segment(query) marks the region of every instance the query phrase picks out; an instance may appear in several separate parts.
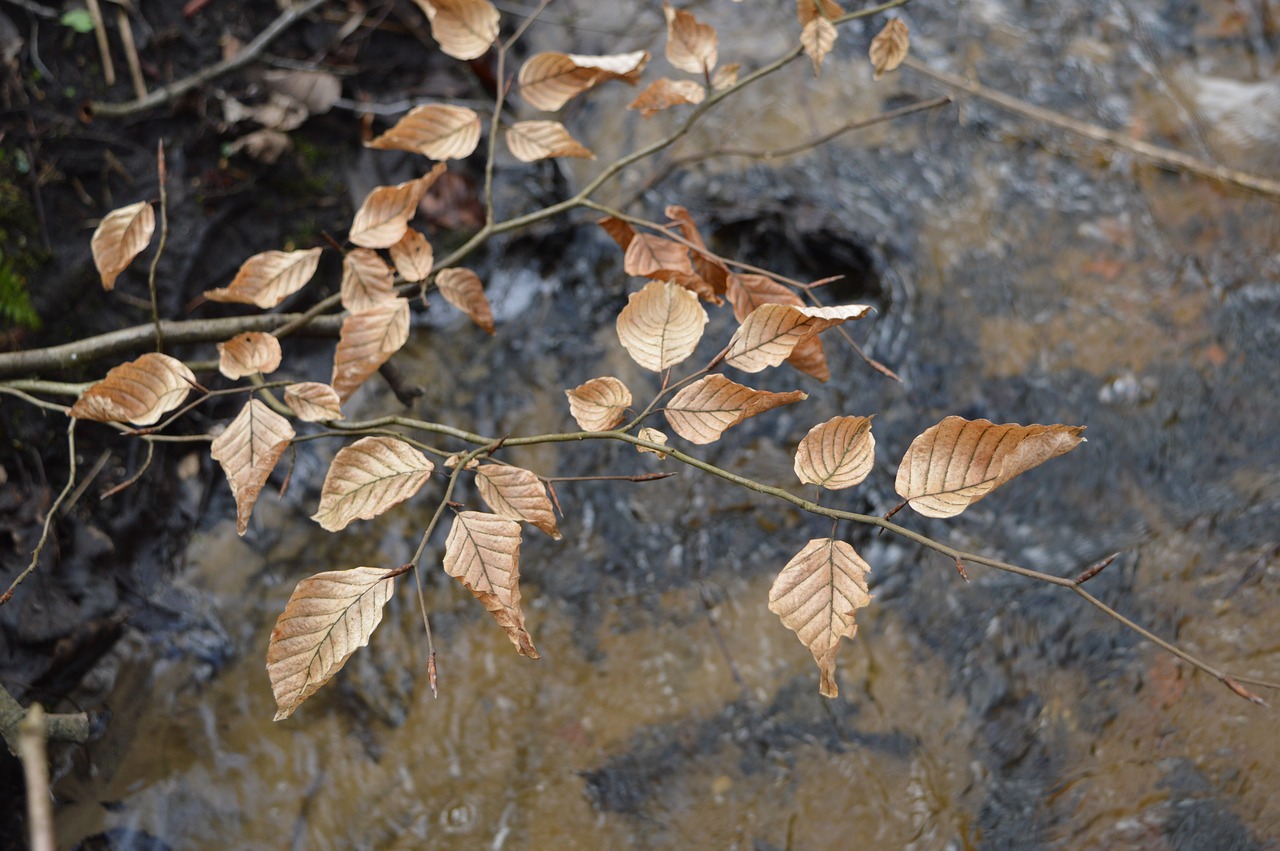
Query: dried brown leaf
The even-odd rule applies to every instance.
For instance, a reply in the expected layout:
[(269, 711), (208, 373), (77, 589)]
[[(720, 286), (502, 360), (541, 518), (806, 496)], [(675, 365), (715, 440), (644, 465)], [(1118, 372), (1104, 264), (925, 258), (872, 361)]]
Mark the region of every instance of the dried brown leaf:
[(941, 518), (954, 516), (1012, 478), (1044, 462), (1074, 449), (1082, 440), (1083, 426), (996, 424), (984, 419), (971, 421), (952, 415), (916, 437), (908, 449), (898, 470), (895, 489), (916, 511), (926, 516)]
[(712, 77), (712, 89), (716, 91), (721, 91), (735, 85), (738, 79), (740, 68), (739, 63), (732, 63), (718, 69)]
[(343, 322), (336, 351), (331, 385), (338, 394), (340, 401), (344, 402), (384, 363), (407, 341), (409, 332), (409, 304), (406, 299), (398, 298), (381, 303), (366, 311), (349, 315)]
[(636, 233), (626, 249), (624, 256), (624, 270), (626, 274), (662, 280), (669, 280), (676, 274), (693, 275), (694, 271), (687, 247), (672, 240), (648, 233)]
[(701, 338), (708, 319), (707, 314), (692, 292), (670, 282), (652, 281), (640, 291), (630, 296), (617, 321), (618, 337), (634, 361), (646, 369), (660, 372), (683, 361), (692, 354)]
[(701, 103), (705, 98), (706, 91), (701, 84), (691, 80), (674, 80), (667, 78), (660, 78), (650, 83), (626, 108), (632, 110), (639, 110), (643, 118), (649, 118), (658, 112), (677, 105)]
[(749, 418), (777, 407), (807, 399), (807, 394), (801, 391), (778, 393), (756, 390), (736, 383), (717, 373), (698, 380), (679, 391), (665, 406), (665, 416), (677, 434), (695, 444), (708, 444), (714, 442), (729, 428)]
[[(733, 308), (735, 317), (741, 323), (756, 308), (763, 304), (790, 304), (801, 308), (806, 304), (793, 290), (763, 275), (751, 274), (729, 275), (726, 294)], [(823, 382), (829, 380), (830, 374), (822, 341), (816, 334), (800, 341), (787, 359), (787, 363), (796, 369)]]
[(234, 337), (229, 341), (216, 345), (219, 352), (219, 371), (228, 378), (233, 380), (257, 373), (268, 374), (276, 370), (280, 365), (282, 358), (282, 351), (278, 339), (271, 334), (262, 332), (245, 332)]
[(682, 10), (677, 10), (664, 2), (663, 10), (667, 23), (666, 57), (673, 66), (690, 73), (709, 76), (718, 61), (718, 37), (714, 27), (699, 22), (693, 14)]
[[(641, 439), (656, 444), (665, 446), (668, 442), (667, 436), (662, 432), (653, 428), (646, 427), (641, 429), (637, 436)], [(660, 461), (667, 459), (667, 453), (650, 447), (637, 445), (637, 450), (642, 453), (651, 453), (657, 455)]]
[(370, 192), (355, 215), (348, 239), (353, 243), (364, 248), (387, 248), (400, 240), (408, 229), (408, 221), (415, 215), (419, 203), (427, 190), (445, 170), (445, 165), (440, 163), (422, 177), (393, 186), (378, 186)]
[(554, 510), (543, 483), (533, 472), (519, 467), (497, 464), (482, 464), (476, 470), (476, 484), (481, 498), (495, 514), (509, 519), (530, 523), (556, 540), (562, 539), (555, 517)]
[(407, 281), (418, 282), (426, 279), (433, 269), (434, 257), (432, 246), (426, 238), (416, 230), (408, 229), (400, 240), (388, 249), (397, 272)]
[(820, 74), (822, 63), (825, 57), (833, 48), (838, 36), (838, 32), (834, 24), (828, 19), (821, 17), (817, 17), (803, 26), (801, 37), (801, 43), (805, 53), (810, 57), (813, 65), (815, 78)]
[(833, 490), (843, 489), (862, 483), (874, 465), (874, 438), (871, 432), (871, 419), (867, 417), (838, 416), (813, 427), (800, 442), (795, 455), (794, 468), (800, 481)]
[(293, 413), (303, 422), (319, 422), (344, 419), (339, 407), (341, 403), (337, 393), (330, 385), (318, 382), (301, 382), (285, 386), (284, 391), (284, 401)]
[(304, 579), (298, 583), (272, 632), (267, 653), (267, 669), (278, 709), (273, 720), (285, 720), (306, 700), (338, 672), (357, 649), (366, 645), (382, 618), (384, 606), (394, 592), (394, 578), (386, 578), (387, 570), (375, 567), (358, 567), (350, 570), (323, 572)]
[(607, 216), (596, 222), (612, 238), (622, 251), (626, 251), (637, 233), (633, 226), (627, 222), (612, 216)]
[(799, 307), (787, 304), (764, 304), (751, 312), (731, 339), (724, 359), (727, 364), (744, 371), (753, 373), (780, 364), (790, 356), (798, 343), (809, 337), (849, 320), (862, 318), (872, 309), (866, 305), (846, 305), (827, 307)]
[(458, 579), (485, 607), (505, 631), (520, 655), (535, 659), (540, 658), (525, 627), (520, 604), (519, 573), (520, 527), (517, 522), (491, 514), (469, 511), (457, 513), (445, 545), (444, 568), (449, 575)]
[(430, 24), (433, 36), (444, 53), (452, 57), (463, 60), (475, 59), (486, 53), (499, 34), (499, 15), (495, 7), (487, 0), (414, 0), (426, 15)]
[(728, 267), (717, 257), (706, 251), (706, 244), (696, 224), (685, 207), (677, 205), (669, 205), (664, 212), (679, 228), (683, 237), (699, 249), (691, 252), (692, 264), (695, 274), (708, 284), (716, 296), (726, 293), (730, 273)]
[(809, 648), (820, 669), (820, 694), (832, 698), (839, 696), (835, 676), (835, 659), (841, 637), (854, 638), (856, 634), (855, 611), (871, 602), (866, 579), (870, 567), (847, 542), (826, 538), (810, 540), (802, 550), (788, 562), (775, 580), (770, 592), (769, 609), (780, 617), (784, 625), (796, 633), (802, 643)]
[(844, 14), (843, 9), (833, 0), (797, 0), (797, 17), (802, 27), (817, 18), (822, 17), (830, 19), (838, 18)]
[(873, 78), (878, 81), (887, 72), (892, 71), (899, 67), (908, 54), (909, 48), (909, 31), (907, 26), (899, 17), (890, 20), (876, 37), (872, 40), (869, 50), (869, 56), (873, 66)]
[(311, 518), (328, 531), (339, 531), (356, 520), (371, 519), (413, 496), (429, 479), (435, 465), (416, 449), (404, 441), (388, 436), (369, 436), (341, 449), (334, 457), (323, 484), (318, 511)]
[(442, 270), (437, 274), (435, 282), (438, 289), (447, 302), (465, 313), (479, 328), (492, 335), (495, 331), (494, 317), (480, 278), (470, 270), (462, 268), (450, 268)]
[(365, 145), (370, 148), (386, 150), (401, 150), (420, 154), (434, 160), (463, 159), (474, 152), (480, 140), (481, 122), (478, 114), (469, 108), (440, 104), (415, 106), (393, 126)]
[(506, 143), (513, 156), (523, 162), (533, 162), (554, 157), (566, 157), (594, 159), (594, 154), (572, 137), (562, 123), (557, 121), (534, 120), (515, 122), (506, 133)]
[(584, 431), (607, 431), (620, 423), (624, 417), (626, 408), (632, 403), (632, 395), (622, 381), (614, 377), (606, 376), (592, 379), (571, 390), (565, 391), (573, 418)]
[(237, 531), (243, 537), (254, 506), (274, 467), (293, 439), (295, 432), (287, 420), (256, 399), (251, 399), (242, 409), (240, 413), (211, 444), (211, 454), (220, 464), (229, 482), (237, 508)]
[(91, 239), (92, 255), (104, 289), (111, 292), (118, 277), (150, 242), (155, 228), (155, 214), (150, 202), (143, 201), (111, 211), (101, 220)]
[(269, 251), (252, 256), (243, 263), (229, 287), (206, 291), (203, 297), (216, 302), (252, 304), (263, 309), (268, 309), (276, 306), (311, 280), (317, 268), (322, 249), (314, 248), (287, 252)]
[(183, 362), (164, 354), (148, 353), (135, 360), (112, 368), (102, 380), (89, 387), (71, 408), (69, 417), (102, 422), (129, 422), (139, 426), (153, 425), (167, 412), (181, 405), (195, 383), (195, 376)]
[(375, 251), (363, 248), (356, 248), (347, 253), (343, 261), (343, 274), (340, 287), (340, 296), (343, 307), (354, 313), (370, 309), (378, 304), (395, 298), (393, 271)]
[(551, 52), (539, 53), (529, 58), (523, 65), (518, 76), (522, 98), (534, 108), (546, 111), (556, 111), (575, 96), (606, 81), (617, 79), (631, 84), (635, 83), (650, 57), (648, 51), (637, 51), (632, 53), (595, 56), (588, 56)]

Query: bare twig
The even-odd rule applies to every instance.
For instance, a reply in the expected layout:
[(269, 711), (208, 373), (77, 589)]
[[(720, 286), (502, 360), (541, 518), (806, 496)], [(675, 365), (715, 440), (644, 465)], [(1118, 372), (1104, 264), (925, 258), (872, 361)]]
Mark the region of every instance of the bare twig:
[(136, 98), (140, 100), (146, 97), (147, 91), (128, 13), (124, 5), (117, 5), (117, 22)]
[(105, 83), (109, 87), (114, 85), (116, 80), (115, 71), (110, 51), (103, 15), (98, 0), (87, 0), (87, 7), (91, 18), (103, 65), (103, 71)]
[(156, 277), (158, 266), (166, 245), (168, 233), (167, 206), (167, 171), (164, 152), (163, 139), (157, 145), (157, 167), (159, 190), (160, 224), (160, 235), (156, 251), (152, 259), (148, 276), (152, 316), (155, 329), (157, 352), (163, 352), (164, 340), (159, 311), (156, 284)]
[(23, 765), (27, 796), (28, 822), (28, 834), (32, 851), (54, 851), (55, 847), (46, 744), (47, 732), (43, 707), (36, 702), (27, 711), (26, 716), (19, 726), (18, 754)]
[(47, 512), (40, 537), (34, 550), (29, 564), (12, 582), (4, 594), (0, 596), (0, 607), (11, 600), (16, 590), (37, 567), (41, 553), (48, 540), (52, 525), (58, 513), (59, 507), (74, 487), (76, 475), (76, 461), (75, 428), (78, 420), (70, 419), (67, 429), (68, 442), (69, 468), (67, 483)]

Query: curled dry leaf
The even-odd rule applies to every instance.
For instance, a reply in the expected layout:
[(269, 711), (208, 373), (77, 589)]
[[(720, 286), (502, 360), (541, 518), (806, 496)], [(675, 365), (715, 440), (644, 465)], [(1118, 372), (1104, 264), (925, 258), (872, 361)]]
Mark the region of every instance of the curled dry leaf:
[(492, 335), (495, 331), (494, 317), (480, 278), (470, 270), (462, 268), (450, 268), (442, 270), (437, 274), (435, 282), (438, 289), (447, 302), (465, 313), (479, 328)]
[(873, 79), (880, 80), (886, 72), (892, 71), (899, 67), (908, 54), (909, 48), (909, 31), (907, 26), (899, 17), (890, 20), (876, 37), (872, 40), (869, 50), (869, 56), (873, 66)]
[(664, 410), (666, 418), (677, 434), (695, 444), (709, 444), (718, 439), (727, 429), (763, 412), (808, 398), (806, 393), (799, 391), (779, 393), (756, 390), (736, 383), (717, 373), (698, 380), (679, 391), (668, 403)]
[(276, 721), (288, 718), (298, 707), (338, 672), (357, 649), (366, 646), (371, 635), (381, 621), (384, 607), (394, 591), (394, 578), (386, 578), (387, 570), (375, 567), (358, 567), (353, 569), (320, 573), (299, 581), (272, 632), (267, 653), (267, 670), (277, 705)]
[(624, 253), (628, 249), (637, 232), (632, 225), (627, 222), (612, 216), (607, 216), (596, 222), (615, 242)]
[(805, 53), (810, 57), (813, 65), (815, 78), (819, 75), (824, 58), (833, 48), (838, 35), (835, 25), (829, 20), (823, 17), (816, 17), (803, 27), (801, 35), (801, 43)]
[(381, 303), (395, 298), (393, 271), (374, 250), (362, 248), (356, 248), (347, 253), (343, 261), (343, 272), (340, 288), (340, 295), (342, 306), (353, 313), (367, 310)]
[(400, 240), (408, 229), (408, 221), (415, 215), (419, 203), (427, 190), (445, 170), (445, 165), (440, 163), (422, 177), (393, 186), (378, 186), (370, 192), (355, 215), (348, 239), (356, 245), (368, 248), (387, 248)]
[(409, 333), (409, 304), (406, 299), (398, 298), (381, 303), (366, 311), (349, 315), (343, 322), (336, 351), (331, 385), (344, 403), (364, 382), (374, 372), (405, 344)]
[[(665, 446), (668, 442), (667, 436), (662, 432), (653, 428), (646, 427), (640, 430), (637, 436), (641, 439), (648, 442)], [(659, 460), (666, 460), (667, 453), (650, 447), (637, 445), (637, 450), (642, 453), (651, 453), (658, 456)]]
[(397, 272), (407, 281), (418, 282), (426, 279), (433, 269), (434, 257), (432, 246), (426, 238), (416, 230), (408, 229), (399, 241), (391, 246), (389, 252)]
[(318, 511), (311, 518), (328, 531), (339, 531), (355, 520), (373, 518), (413, 496), (428, 481), (435, 465), (415, 448), (402, 440), (385, 436), (369, 436), (341, 449), (334, 457), (323, 484)]
[(387, 131), (366, 144), (370, 148), (386, 150), (401, 150), (420, 154), (434, 160), (462, 159), (474, 152), (480, 140), (481, 126), (479, 115), (471, 109), (449, 105), (433, 105), (415, 106)]
[(268, 374), (276, 370), (280, 365), (282, 358), (282, 351), (278, 339), (271, 334), (262, 332), (245, 332), (234, 337), (229, 341), (216, 345), (219, 352), (219, 371), (228, 378), (233, 380), (257, 373)]
[(720, 91), (732, 87), (737, 83), (740, 67), (739, 63), (732, 63), (718, 69), (712, 77), (712, 88), (716, 91)]
[(717, 256), (707, 251), (705, 242), (687, 209), (678, 205), (669, 205), (664, 212), (680, 230), (683, 237), (699, 249), (692, 251), (692, 264), (695, 274), (709, 285), (715, 297), (727, 292), (729, 269)]
[(794, 469), (800, 481), (832, 490), (844, 489), (862, 483), (874, 465), (874, 438), (871, 432), (871, 419), (867, 417), (838, 416), (813, 427), (799, 443), (795, 456)]
[(701, 103), (705, 98), (706, 92), (702, 85), (692, 80), (674, 80), (667, 78), (656, 79), (631, 102), (627, 105), (627, 109), (640, 111), (642, 118), (649, 118), (658, 112), (677, 105)]
[[(763, 275), (751, 274), (734, 275), (729, 274), (726, 294), (733, 308), (735, 318), (742, 324), (753, 310), (764, 304), (788, 304), (803, 308), (806, 304), (793, 290)], [(786, 360), (792, 367), (823, 382), (829, 380), (830, 373), (821, 339), (815, 334), (800, 341)]]
[(289, 385), (284, 388), (284, 401), (293, 413), (303, 422), (322, 422), (330, 420), (340, 420), (344, 418), (340, 409), (340, 400), (337, 393), (330, 385), (318, 382), (302, 382)]
[(702, 336), (708, 317), (695, 295), (682, 287), (668, 282), (652, 281), (639, 292), (631, 294), (617, 321), (617, 330), (620, 341), (634, 361), (646, 369), (660, 372), (680, 363), (692, 354)]
[(913, 440), (898, 470), (895, 489), (917, 512), (926, 516), (940, 518), (955, 516), (1002, 484), (1036, 466), (1073, 449), (1082, 441), (1083, 426), (996, 424), (984, 419), (971, 421), (951, 415)]
[(265, 310), (276, 306), (311, 280), (317, 268), (322, 249), (315, 248), (288, 252), (268, 251), (252, 256), (242, 264), (229, 287), (205, 291), (204, 297), (215, 302), (252, 304)]
[(665, 53), (668, 60), (675, 67), (690, 73), (709, 76), (717, 64), (718, 37), (714, 27), (700, 23), (692, 13), (675, 9), (665, 2), (662, 9), (667, 22), (667, 41)]
[(242, 409), (240, 413), (211, 444), (211, 454), (220, 464), (229, 482), (237, 508), (237, 532), (243, 536), (255, 504), (277, 462), (295, 436), (295, 432), (287, 420), (256, 399), (251, 399)]
[(633, 53), (592, 56), (547, 52), (536, 54), (528, 59), (521, 68), (518, 77), (522, 98), (534, 108), (546, 111), (556, 111), (575, 96), (606, 81), (617, 79), (634, 85), (650, 57), (648, 51), (637, 51)]
[(827, 307), (799, 307), (787, 304), (765, 304), (751, 312), (731, 339), (724, 360), (728, 364), (744, 371), (753, 373), (780, 364), (790, 356), (798, 343), (809, 337), (849, 320), (862, 318), (872, 309), (866, 305), (847, 305)]
[(528, 522), (556, 540), (562, 540), (562, 535), (558, 528), (553, 508), (543, 483), (533, 472), (519, 467), (497, 464), (483, 464), (476, 469), (477, 488), (482, 499), (495, 514), (512, 520)]
[(594, 159), (594, 154), (572, 137), (561, 122), (555, 121), (532, 120), (515, 122), (506, 133), (506, 144), (514, 157), (523, 162), (533, 162), (554, 157), (568, 157)]
[(92, 255), (104, 289), (111, 292), (118, 277), (150, 242), (155, 228), (155, 214), (150, 202), (143, 201), (114, 210), (102, 219), (91, 238)]
[(677, 242), (650, 233), (635, 233), (625, 250), (624, 259), (624, 271), (630, 275), (663, 280), (669, 280), (677, 275), (693, 275), (694, 272), (687, 247)]
[(175, 358), (159, 353), (148, 353), (135, 360), (112, 368), (102, 380), (90, 386), (71, 408), (69, 417), (102, 422), (129, 422), (139, 426), (153, 425), (167, 412), (181, 405), (195, 383), (195, 376), (185, 364)]
[(827, 538), (811, 540), (784, 568), (775, 580), (770, 592), (769, 609), (780, 617), (785, 627), (795, 632), (803, 644), (809, 648), (820, 669), (820, 694), (832, 698), (839, 696), (835, 678), (835, 659), (841, 637), (855, 638), (857, 630), (854, 613), (871, 602), (865, 577), (871, 568), (847, 542)]
[(592, 379), (571, 390), (565, 391), (573, 418), (583, 431), (606, 431), (618, 425), (624, 417), (626, 408), (632, 403), (632, 395), (622, 381), (612, 376), (606, 376)]
[(540, 658), (525, 627), (520, 602), (519, 576), (520, 526), (515, 521), (487, 513), (464, 511), (456, 515), (445, 545), (444, 568), (449, 575), (458, 579), (484, 606), (504, 630), (520, 654), (535, 659)]
[(495, 7), (487, 0), (414, 0), (427, 16), (433, 36), (444, 53), (457, 59), (466, 60), (476, 59), (486, 52), (499, 34), (499, 15)]
[(799, 22), (802, 27), (817, 18), (822, 17), (830, 19), (838, 18), (844, 14), (843, 9), (833, 0), (797, 0), (797, 15)]

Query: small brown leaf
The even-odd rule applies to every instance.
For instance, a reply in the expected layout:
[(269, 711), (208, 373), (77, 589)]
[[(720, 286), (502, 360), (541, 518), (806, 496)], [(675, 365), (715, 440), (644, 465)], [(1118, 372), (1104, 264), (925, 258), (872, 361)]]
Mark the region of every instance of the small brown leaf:
[(616, 79), (634, 84), (650, 58), (648, 51), (637, 51), (632, 53), (596, 56), (589, 56), (550, 52), (535, 54), (524, 63), (518, 75), (522, 98), (534, 108), (546, 111), (556, 111), (576, 95), (604, 82)]
[(393, 271), (375, 251), (363, 248), (356, 248), (347, 253), (343, 262), (343, 274), (340, 287), (340, 296), (343, 307), (354, 313), (370, 309), (378, 304), (395, 298)]
[(234, 380), (257, 373), (268, 374), (276, 370), (280, 365), (282, 358), (282, 351), (278, 339), (269, 333), (257, 332), (245, 332), (224, 343), (216, 345), (219, 352), (219, 371), (228, 378)]
[(712, 26), (700, 23), (692, 13), (674, 9), (664, 1), (663, 10), (667, 23), (666, 57), (673, 66), (690, 73), (709, 76), (717, 64), (718, 35)]
[(340, 409), (340, 400), (337, 393), (330, 385), (318, 382), (302, 382), (289, 385), (284, 388), (284, 401), (297, 417), (304, 422), (322, 422), (330, 420), (340, 420), (344, 418)]
[(793, 631), (811, 652), (820, 669), (820, 694), (831, 699), (839, 696), (835, 678), (835, 659), (841, 637), (855, 638), (857, 630), (854, 613), (871, 602), (866, 580), (870, 567), (847, 542), (826, 538), (811, 540), (780, 572), (770, 591), (769, 609), (780, 617), (785, 627)]
[(624, 270), (627, 274), (661, 280), (668, 280), (676, 274), (694, 275), (687, 247), (672, 240), (647, 233), (637, 233), (630, 241), (624, 256)]
[(708, 444), (714, 442), (729, 428), (751, 417), (777, 407), (808, 399), (807, 394), (801, 391), (778, 393), (756, 390), (736, 383), (717, 373), (698, 380), (679, 391), (666, 405), (665, 416), (677, 434), (695, 444)]
[(687, 209), (678, 205), (669, 205), (664, 212), (679, 228), (683, 237), (702, 251), (692, 251), (692, 263), (695, 274), (708, 284), (716, 296), (726, 293), (730, 273), (728, 267), (716, 256), (706, 252), (706, 244)]
[(473, 271), (463, 268), (450, 268), (442, 270), (437, 274), (435, 282), (438, 289), (447, 302), (465, 313), (479, 327), (490, 335), (495, 333), (494, 318), (480, 278)]
[(287, 252), (269, 251), (252, 256), (242, 264), (229, 287), (205, 291), (204, 297), (215, 302), (252, 304), (263, 309), (269, 309), (276, 306), (311, 280), (317, 268), (322, 248)]
[(844, 14), (843, 9), (833, 0), (797, 0), (797, 14), (799, 22), (802, 27), (819, 17), (824, 17), (830, 19), (838, 18)]
[(809, 337), (849, 320), (862, 318), (872, 309), (866, 305), (846, 305), (827, 307), (798, 307), (787, 304), (764, 304), (751, 312), (730, 341), (724, 361), (733, 367), (752, 373), (780, 364), (790, 356), (798, 343)]
[(970, 421), (951, 415), (915, 438), (905, 454), (897, 474), (895, 489), (917, 512), (929, 517), (941, 518), (954, 516), (1001, 485), (1028, 470), (1075, 448), (1082, 440), (1083, 426), (996, 424), (984, 419)]
[(444, 568), (449, 575), (458, 579), (485, 607), (505, 631), (520, 655), (535, 659), (540, 658), (525, 627), (520, 605), (519, 570), (521, 531), (517, 522), (491, 514), (469, 511), (457, 513), (445, 545)]
[(838, 36), (838, 32), (834, 24), (828, 19), (821, 17), (816, 17), (804, 26), (801, 35), (801, 43), (805, 52), (811, 59), (813, 65), (815, 78), (819, 75), (824, 58), (832, 49)]
[[(664, 433), (656, 429), (647, 427), (640, 430), (637, 436), (641, 439), (656, 444), (667, 445), (668, 439)], [(660, 461), (667, 459), (667, 453), (644, 446), (637, 445), (637, 450), (642, 453), (651, 453), (657, 455)]]
[(277, 462), (296, 434), (287, 420), (274, 412), (258, 399), (251, 399), (242, 409), (240, 413), (211, 444), (211, 454), (220, 464), (229, 482), (237, 508), (237, 531), (242, 537), (245, 533), (250, 516), (258, 498)]
[(424, 236), (416, 230), (408, 229), (400, 241), (390, 246), (389, 253), (397, 271), (406, 281), (417, 282), (427, 279), (433, 269), (434, 259), (432, 246)]
[(267, 669), (278, 709), (273, 720), (284, 720), (339, 671), (358, 648), (365, 646), (382, 619), (384, 606), (394, 592), (394, 578), (386, 578), (386, 568), (358, 567), (350, 570), (323, 572), (299, 581), (272, 632), (267, 653)]
[(649, 118), (656, 113), (677, 105), (701, 103), (705, 98), (706, 91), (701, 84), (691, 80), (674, 80), (666, 78), (656, 79), (628, 105), (627, 109), (640, 111), (642, 118)]
[(401, 150), (416, 153), (434, 160), (463, 159), (474, 152), (480, 140), (481, 122), (477, 112), (464, 107), (440, 104), (415, 106), (393, 126), (365, 145), (370, 148), (385, 150)]
[(721, 91), (735, 85), (738, 79), (740, 67), (739, 63), (733, 63), (722, 67), (715, 72), (712, 79), (712, 88), (716, 91)]
[[(787, 304), (802, 307), (806, 304), (793, 290), (763, 275), (752, 274), (732, 275), (728, 279), (727, 296), (733, 308), (735, 317), (741, 324), (756, 307), (768, 303)], [(830, 374), (822, 342), (816, 334), (800, 341), (786, 360), (792, 367), (823, 382), (829, 380)]]
[(523, 162), (533, 162), (554, 157), (566, 157), (594, 159), (594, 154), (574, 139), (562, 123), (555, 121), (521, 121), (513, 124), (506, 134), (506, 143), (513, 156)]
[(709, 318), (695, 295), (682, 287), (668, 282), (652, 281), (639, 292), (631, 294), (617, 321), (617, 330), (620, 341), (634, 361), (646, 369), (660, 372), (683, 361), (694, 352)]
[(150, 202), (143, 201), (111, 211), (101, 220), (91, 239), (92, 255), (104, 289), (111, 292), (118, 277), (150, 242), (155, 228), (155, 214)]
[(112, 368), (102, 380), (89, 387), (71, 408), (69, 415), (74, 418), (102, 422), (129, 422), (139, 426), (153, 425), (167, 412), (181, 405), (195, 383), (195, 376), (184, 363), (164, 354), (148, 353), (135, 360)]
[(886, 72), (892, 71), (899, 67), (908, 54), (909, 48), (909, 31), (907, 26), (899, 17), (890, 20), (876, 37), (872, 40), (869, 51), (869, 56), (873, 66), (873, 79), (880, 80)]
[(476, 469), (476, 483), (481, 498), (495, 514), (512, 520), (528, 522), (556, 540), (562, 540), (551, 502), (541, 481), (533, 472), (519, 467), (496, 464), (483, 464)]
[(423, 177), (393, 186), (379, 186), (371, 191), (356, 214), (348, 238), (352, 243), (367, 248), (387, 248), (400, 240), (408, 229), (408, 221), (415, 215), (419, 203), (427, 190), (445, 170), (445, 165), (441, 162)]
[(634, 227), (627, 222), (612, 216), (607, 216), (596, 222), (615, 242), (624, 253), (637, 233)]
[(606, 431), (618, 425), (624, 417), (626, 408), (632, 403), (632, 395), (624, 383), (615, 377), (607, 376), (592, 379), (571, 390), (565, 391), (573, 418), (584, 431)]
[(355, 520), (371, 519), (413, 496), (429, 479), (435, 465), (419, 451), (402, 440), (386, 436), (369, 436), (341, 449), (335, 456), (324, 481), (317, 513), (311, 518), (328, 531), (339, 531)]
[(860, 483), (867, 477), (874, 464), (874, 438), (871, 432), (871, 418), (839, 416), (813, 427), (800, 442), (795, 455), (794, 468), (800, 481), (832, 490), (844, 489)]
[(414, 0), (427, 16), (433, 36), (444, 53), (456, 59), (469, 60), (478, 58), (487, 52), (499, 33), (499, 14), (493, 4), (485, 0)]
[(366, 311), (349, 315), (343, 322), (337, 347), (331, 384), (343, 403), (361, 384), (407, 342), (409, 331), (409, 304), (406, 299), (397, 298), (381, 303)]

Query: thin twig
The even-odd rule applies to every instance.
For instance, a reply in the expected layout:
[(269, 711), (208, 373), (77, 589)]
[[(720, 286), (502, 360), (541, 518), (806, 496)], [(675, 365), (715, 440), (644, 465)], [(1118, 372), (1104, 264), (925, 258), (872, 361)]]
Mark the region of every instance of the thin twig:
[(100, 501), (119, 493), (136, 483), (145, 473), (152, 462), (154, 453), (154, 441), (146, 439), (147, 453), (143, 463), (134, 475), (129, 478), (125, 481), (113, 487), (102, 493), (99, 497)]
[(48, 763), (46, 748), (47, 732), (43, 707), (37, 702), (28, 707), (25, 718), (19, 725), (19, 756), (23, 765), (27, 793), (28, 829), (31, 851), (54, 851), (55, 846), (52, 810), (50, 799)]
[(110, 51), (103, 15), (98, 0), (87, 0), (87, 6), (93, 25), (103, 65), (104, 80), (108, 87), (113, 86), (116, 80), (115, 71)]
[(155, 327), (156, 343), (156, 352), (163, 352), (164, 340), (159, 312), (156, 282), (157, 269), (167, 242), (168, 231), (167, 208), (167, 171), (164, 150), (163, 139), (157, 143), (157, 168), (159, 188), (160, 228), (160, 237), (150, 266), (148, 278), (153, 322)]
[(128, 13), (124, 6), (117, 6), (117, 22), (135, 94), (139, 100), (144, 99), (147, 94), (146, 84), (142, 74), (140, 60), (137, 50)]
[(76, 461), (75, 428), (78, 420), (70, 419), (67, 429), (69, 465), (68, 481), (53, 504), (47, 512), (40, 537), (34, 550), (29, 565), (12, 582), (4, 594), (0, 596), (0, 607), (11, 600), (16, 590), (37, 567), (41, 553), (49, 537), (52, 525), (58, 513), (59, 507), (74, 487), (76, 475)]

